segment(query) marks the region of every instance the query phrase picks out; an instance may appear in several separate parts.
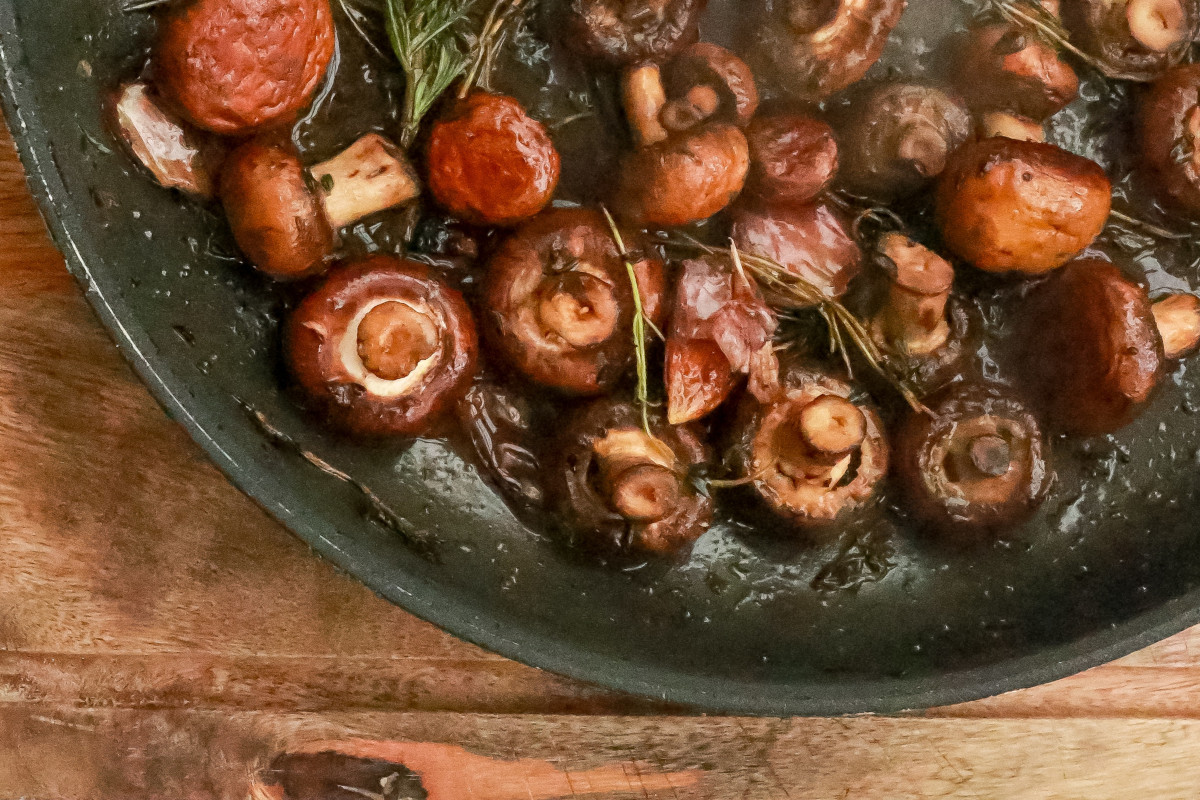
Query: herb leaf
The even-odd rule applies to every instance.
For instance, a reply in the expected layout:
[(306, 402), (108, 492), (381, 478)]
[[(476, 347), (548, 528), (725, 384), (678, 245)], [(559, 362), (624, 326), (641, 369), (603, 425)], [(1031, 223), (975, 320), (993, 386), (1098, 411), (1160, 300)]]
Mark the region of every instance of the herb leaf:
[(647, 329), (651, 328), (660, 336), (662, 335), (645, 316), (640, 289), (635, 270), (616, 222), (607, 208), (602, 207), (602, 211), (607, 221), (619, 253), (624, 262), (631, 284), (635, 311), (633, 322), (633, 338), (635, 349), (638, 382), (636, 392), (636, 398), (641, 408), (644, 429), (647, 435), (652, 437), (649, 419), (649, 373), (647, 347)]

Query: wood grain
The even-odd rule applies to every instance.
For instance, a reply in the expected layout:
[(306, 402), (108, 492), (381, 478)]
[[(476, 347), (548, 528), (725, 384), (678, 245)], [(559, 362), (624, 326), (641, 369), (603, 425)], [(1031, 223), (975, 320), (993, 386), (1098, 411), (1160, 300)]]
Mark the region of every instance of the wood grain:
[(646, 769), (699, 769), (704, 775), (697, 786), (678, 790), (678, 798), (995, 797), (1193, 797), (1200, 774), (1200, 630), (1192, 629), (1136, 655), (1055, 684), (929, 713), (925, 718), (776, 721), (662, 717), (672, 710), (543, 673), (469, 646), (391, 606), (320, 560), (225, 481), (136, 381), (82, 299), (38, 219), (7, 136), (0, 133), (0, 624), (0, 797), (197, 797), (238, 795), (254, 766), (279, 748), (318, 738), (350, 734), (458, 744), (490, 757), (547, 759), (579, 770), (617, 761), (646, 762)]

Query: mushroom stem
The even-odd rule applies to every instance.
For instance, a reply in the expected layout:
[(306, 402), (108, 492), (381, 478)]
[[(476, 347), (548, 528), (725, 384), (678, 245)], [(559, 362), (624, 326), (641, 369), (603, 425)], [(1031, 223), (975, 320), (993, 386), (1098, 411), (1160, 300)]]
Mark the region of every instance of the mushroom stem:
[(660, 466), (647, 464), (627, 469), (613, 481), (611, 489), (611, 501), (613, 508), (625, 518), (637, 522), (651, 522), (665, 518), (669, 515), (679, 492), (678, 480), (674, 473)]
[(695, 86), (687, 92), (684, 97), (670, 101), (663, 108), (660, 114), (660, 121), (666, 130), (676, 132), (686, 130), (713, 116), (720, 107), (720, 98), (716, 90), (709, 85)]
[(206, 198), (212, 197), (215, 190), (215, 177), (206, 162), (204, 144), (199, 132), (161, 106), (145, 83), (132, 83), (120, 88), (114, 110), (118, 130), (137, 160), (148, 169), (162, 186), (177, 189)]
[(1200, 343), (1200, 299), (1194, 295), (1181, 293), (1169, 295), (1155, 302), (1152, 307), (1154, 319), (1163, 343), (1165, 356), (1171, 359), (1179, 358), (1194, 351)]
[(980, 435), (972, 440), (967, 449), (967, 460), (970, 467), (981, 475), (989, 477), (998, 477), (1007, 473), (1012, 468), (1012, 454), (1010, 444), (1002, 437), (994, 434)]
[(667, 103), (661, 72), (658, 66), (653, 64), (645, 64), (628, 69), (622, 77), (622, 93), (624, 110), (639, 147), (647, 147), (667, 139), (669, 134), (660, 121), (660, 117)]
[(373, 213), (404, 205), (420, 195), (420, 186), (414, 170), (400, 150), (379, 134), (372, 133), (361, 138), (340, 154), (329, 160), (316, 165), (309, 170), (317, 185), (327, 218), (334, 229), (349, 225)]
[(1042, 125), (1028, 118), (1004, 112), (989, 111), (982, 114), (980, 129), (981, 136), (985, 138), (1000, 136), (1012, 139), (1037, 142), (1045, 142), (1045, 132)]
[(910, 162), (921, 176), (930, 177), (940, 174), (944, 167), (949, 154), (949, 144), (942, 132), (932, 125), (923, 121), (908, 125), (901, 129), (900, 136), (896, 151), (900, 159)]
[(366, 370), (384, 380), (395, 381), (408, 376), (420, 364), (436, 352), (440, 337), (437, 324), (428, 313), (405, 302), (388, 301), (374, 307), (360, 322), (356, 333), (358, 354)]
[(826, 394), (816, 399), (801, 410), (797, 423), (798, 433), (811, 459), (826, 464), (836, 464), (864, 441), (866, 430), (865, 418), (861, 410), (847, 399), (839, 396)]
[(895, 267), (895, 274), (891, 276), (886, 303), (873, 321), (872, 326), (888, 346), (903, 353), (915, 355), (927, 355), (936, 351), (946, 343), (951, 333), (946, 313), (954, 276), (953, 267), (944, 259), (901, 234), (893, 233), (886, 236), (881, 243), (883, 253)]
[(1129, 0), (1126, 6), (1126, 17), (1131, 35), (1140, 43), (1150, 50), (1157, 52), (1166, 52), (1183, 43), (1188, 37), (1187, 14), (1181, 0)]

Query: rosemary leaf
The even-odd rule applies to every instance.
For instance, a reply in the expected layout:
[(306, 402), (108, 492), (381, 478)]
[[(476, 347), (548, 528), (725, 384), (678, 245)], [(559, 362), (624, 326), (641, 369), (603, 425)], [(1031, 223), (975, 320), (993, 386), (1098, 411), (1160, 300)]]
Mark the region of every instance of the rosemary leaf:
[(647, 330), (652, 327), (661, 338), (661, 332), (645, 317), (640, 288), (633, 263), (630, 259), (623, 238), (615, 221), (607, 208), (602, 207), (602, 211), (608, 223), (619, 254), (623, 260), (631, 285), (635, 310), (632, 328), (632, 332), (636, 358), (637, 380), (636, 398), (641, 408), (643, 427), (647, 435), (653, 437), (649, 420), (649, 374), (647, 347)]

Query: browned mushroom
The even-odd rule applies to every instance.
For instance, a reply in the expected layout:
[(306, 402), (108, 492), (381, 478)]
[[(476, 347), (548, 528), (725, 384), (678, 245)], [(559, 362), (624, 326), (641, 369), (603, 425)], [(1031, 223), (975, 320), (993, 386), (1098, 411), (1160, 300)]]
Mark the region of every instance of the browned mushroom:
[(633, 151), (623, 160), (616, 204), (623, 218), (636, 225), (655, 227), (681, 226), (711, 217), (729, 205), (743, 189), (749, 168), (748, 144), (742, 132), (732, 124), (710, 123), (652, 146)]
[(945, 243), (956, 254), (983, 271), (1038, 274), (1060, 267), (1090, 244), (1104, 228), (1111, 209), (1111, 184), (1103, 169), (1094, 162), (1049, 144), (996, 137), (968, 143), (955, 152), (938, 182), (936, 201), (938, 218)]
[(756, 116), (746, 131), (750, 155), (749, 189), (768, 202), (799, 204), (810, 203), (832, 183), (839, 167), (839, 153), (833, 130), (827, 123), (812, 117), (796, 114), (777, 114)]
[(512, 226), (539, 213), (548, 205), (558, 184), (561, 168), (560, 157), (545, 127), (528, 115), (518, 101), (506, 96), (477, 91), (457, 103), (432, 126), (426, 157), (430, 192), (444, 208), (468, 222), (479, 225)]
[(1113, 264), (1096, 259), (1081, 259), (1059, 269), (1030, 293), (1021, 309), (1016, 325), (1015, 370), (1027, 387), (1029, 399), (1045, 412), (1047, 421), (1057, 430), (1084, 435), (1114, 431), (1134, 419), (1149, 399), (1164, 369), (1164, 349), (1150, 301), (1141, 287), (1124, 277)]
[(203, 198), (210, 198), (215, 194), (217, 172), (224, 157), (224, 147), (212, 137), (198, 130), (164, 108), (147, 83), (136, 82), (120, 86), (112, 106), (112, 120), (117, 133), (133, 155), (153, 176), (160, 185)]
[(568, 46), (578, 53), (596, 62), (619, 68), (642, 63), (663, 63), (698, 38), (698, 20), (706, 5), (706, 0), (569, 0), (561, 4), (562, 16), (555, 21), (559, 23), (558, 32)]
[(689, 474), (709, 460), (710, 453), (697, 432), (688, 426), (670, 426), (657, 414), (650, 416), (649, 431), (644, 430), (641, 411), (630, 403), (603, 399), (590, 404), (569, 421), (554, 447), (550, 478), (561, 518), (572, 529), (577, 544), (589, 549), (607, 552), (663, 556), (685, 553), (710, 525), (713, 516), (712, 499), (696, 490)]
[(951, 330), (947, 317), (947, 304), (950, 298), (954, 277), (953, 267), (946, 260), (900, 233), (890, 233), (882, 237), (878, 248), (890, 270), (887, 299), (868, 325), (873, 337), (887, 348), (895, 352), (920, 356), (929, 355), (943, 348), (951, 338)]
[(472, 315), (461, 295), (441, 282), (425, 264), (379, 256), (335, 270), (290, 316), (285, 332), (285, 354), (294, 377), (313, 402), (342, 428), (361, 436), (416, 435), (423, 433), (434, 418), (451, 407), (469, 387), (476, 365), (477, 337)]
[(728, 454), (731, 465), (746, 478), (770, 508), (803, 528), (832, 522), (870, 498), (878, 481), (887, 471), (888, 449), (877, 413), (868, 406), (852, 401), (850, 387), (838, 380), (806, 370), (791, 368), (786, 371), (780, 396), (765, 405), (749, 394), (739, 407), (734, 442)]
[(489, 378), (484, 378), (476, 381), (457, 404), (457, 415), (484, 475), (492, 480), (506, 498), (525, 509), (542, 508), (547, 500), (540, 444), (551, 418), (549, 409), (537, 403), (531, 394)]
[(951, 153), (967, 139), (971, 132), (971, 117), (962, 102), (933, 87), (904, 83), (886, 83), (868, 89), (848, 105), (839, 129), (839, 147), (843, 162), (838, 181), (853, 194), (884, 204), (913, 194), (942, 172)]
[(420, 189), (413, 170), (401, 152), (379, 134), (367, 134), (336, 157), (305, 170), (292, 146), (252, 140), (235, 149), (226, 160), (221, 173), (220, 197), (238, 245), (256, 268), (276, 278), (295, 278), (323, 270), (334, 249), (336, 230), (371, 214), (408, 203), (419, 195)]
[(759, 106), (759, 96), (755, 80), (749, 66), (729, 50), (709, 42), (701, 42), (690, 46), (668, 64), (665, 74), (665, 86), (669, 100), (661, 112), (663, 125), (670, 131), (685, 130), (705, 120), (713, 119), (743, 127), (749, 124)]
[(954, 384), (925, 402), (932, 413), (909, 412), (897, 429), (893, 447), (894, 475), (906, 501), (905, 507), (934, 529), (952, 536), (971, 536), (1006, 529), (1027, 519), (1041, 505), (1054, 478), (1047, 462), (1047, 445), (1035, 417), (1008, 390), (992, 385), (969, 382)]
[[(775, 204), (761, 206), (757, 204), (740, 204), (734, 211), (732, 237), (738, 248), (743, 252), (773, 260), (797, 276), (817, 287), (832, 299), (845, 294), (851, 280), (861, 272), (862, 252), (847, 230), (841, 215), (828, 204), (813, 204), (797, 206)], [(794, 304), (792, 300), (766, 288), (767, 299), (775, 306), (786, 306)]]
[(958, 71), (958, 86), (964, 98), (975, 111), (1003, 111), (1041, 121), (1062, 109), (1077, 96), (1079, 85), (1078, 77), (1072, 68), (1061, 59), (1054, 48), (1034, 33), (1009, 24), (994, 24), (972, 30), (965, 44), (962, 64)]
[(1196, 218), (1200, 217), (1200, 136), (1200, 65), (1190, 64), (1172, 68), (1154, 83), (1141, 104), (1139, 116), (1139, 156), (1147, 187), (1163, 205), (1172, 211)]
[(905, 7), (905, 0), (782, 0), (772, 3), (760, 1), (754, 5), (764, 10), (763, 19), (755, 21), (750, 42), (746, 49), (755, 73), (761, 80), (777, 87), (794, 99), (809, 102), (818, 101), (858, 81), (880, 56), (891, 32), (898, 22)]
[(1095, 58), (1107, 74), (1132, 80), (1150, 81), (1184, 58), (1200, 24), (1200, 8), (1195, 0), (1062, 0), (1062, 19), (1070, 31), (1072, 42)]
[(777, 326), (777, 319), (750, 278), (728, 263), (709, 258), (686, 261), (678, 280), (667, 338), (665, 373), (668, 422), (673, 425), (694, 421), (712, 412), (725, 401), (735, 386), (735, 376), (755, 374), (751, 382), (751, 390), (761, 395), (764, 384), (774, 384), (775, 378), (761, 372), (778, 374), (772, 338)]
[[(632, 326), (635, 313), (634, 296), (629, 274), (604, 217), (591, 209), (551, 210), (525, 224), (502, 243), (488, 265), (483, 297), (490, 341), (512, 366), (536, 382), (571, 394), (592, 395), (607, 391), (629, 369), (634, 357)], [(665, 266), (656, 259), (635, 256), (635, 269), (645, 317), (658, 326), (665, 311)]]
[(311, 100), (335, 52), (335, 31), (329, 0), (190, 0), (172, 8), (162, 26), (154, 54), (154, 74), (162, 94), (196, 127), (227, 135), (242, 135), (290, 121)]

